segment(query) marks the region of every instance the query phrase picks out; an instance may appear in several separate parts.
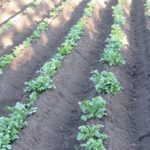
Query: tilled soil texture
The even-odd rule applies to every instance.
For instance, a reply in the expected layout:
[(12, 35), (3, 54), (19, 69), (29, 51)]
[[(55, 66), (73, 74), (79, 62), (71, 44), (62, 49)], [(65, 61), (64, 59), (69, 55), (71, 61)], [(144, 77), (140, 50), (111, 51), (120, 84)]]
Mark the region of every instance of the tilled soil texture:
[[(37, 25), (46, 17), (48, 17), (49, 14), (51, 9), (57, 6), (60, 4), (60, 0), (54, 1), (56, 2), (50, 1), (52, 2), (47, 2), (47, 0), (42, 0), (38, 2), (40, 2), (40, 5), (32, 8), (30, 4), (24, 11), (22, 11), (11, 19), (13, 20), (13, 23), (6, 32), (3, 32), (0, 36), (1, 36), (0, 41), (0, 56), (3, 56), (4, 54), (8, 54), (12, 52), (12, 49), (22, 43), (26, 38), (30, 36), (32, 32), (36, 29)], [(3, 24), (0, 26), (0, 27), (4, 25)]]
[[(118, 94), (114, 97), (110, 96), (106, 96), (108, 104), (108, 117), (105, 122), (105, 129), (109, 136), (108, 145), (108, 150), (150, 150), (149, 144), (150, 142), (150, 107), (149, 102), (150, 104), (150, 98), (149, 94), (150, 88), (149, 82), (150, 78), (150, 72), (149, 68), (150, 64), (150, 53), (149, 49), (150, 45), (150, 25), (149, 27), (150, 22), (149, 18), (150, 17), (145, 17), (144, 3), (146, 2), (143, 0), (128, 0), (128, 4), (126, 6), (126, 14), (127, 20), (125, 25), (124, 30), (126, 34), (125, 41), (127, 42), (127, 46), (123, 50), (123, 54), (126, 60), (126, 65), (121, 67), (115, 68), (111, 68), (106, 67), (106, 69), (114, 72), (121, 83), (124, 89)], [(146, 18), (148, 19), (146, 23)]]
[(131, 18), (132, 7), (131, 9), (132, 4), (130, 0), (128, 0), (126, 5), (124, 7), (126, 20), (125, 24), (122, 29), (124, 33), (124, 40), (125, 44), (126, 44), (122, 50), (122, 54), (126, 61), (126, 64), (121, 66), (109, 67), (105, 64), (104, 65), (104, 70), (110, 71), (114, 73), (119, 81), (120, 81), (121, 85), (124, 89), (122, 90), (114, 96), (110, 95), (104, 95), (105, 100), (106, 98), (107, 104), (107, 108), (108, 116), (105, 121), (105, 130), (109, 137), (106, 143), (107, 147), (108, 150), (136, 150), (136, 142), (135, 115), (135, 102), (134, 87), (133, 82), (134, 84), (134, 78), (135, 70), (134, 68), (136, 60), (135, 55), (136, 48), (135, 45), (134, 32), (132, 29), (132, 16)]
[[(107, 102), (107, 109), (108, 115), (104, 121), (101, 122), (106, 126), (104, 130), (109, 136), (106, 142), (107, 150), (150, 150), (149, 144), (150, 142), (150, 100), (149, 91), (150, 87), (149, 83), (150, 77), (150, 53), (149, 49), (150, 45), (150, 18), (144, 14), (144, 6), (145, 0), (128, 0), (125, 9), (126, 22), (123, 28), (125, 35), (124, 39), (126, 46), (121, 50), (126, 61), (126, 65), (115, 67), (108, 67), (106, 64), (98, 62), (105, 46), (105, 41), (109, 34), (113, 20), (111, 6), (116, 4), (118, 0), (107, 0), (97, 1), (93, 16), (87, 24), (85, 34), (78, 43), (71, 54), (64, 59), (62, 68), (58, 72), (54, 79), (54, 82), (56, 89), (44, 92), (38, 99), (35, 106), (39, 108), (38, 109), (36, 114), (28, 118), (28, 126), (22, 130), (21, 134), (19, 135), (20, 139), (13, 143), (13, 150), (74, 150), (79, 144), (76, 139), (79, 126), (84, 124), (80, 119), (81, 113), (79, 109), (78, 102), (86, 99), (90, 99), (97, 95), (93, 85), (89, 79), (91, 75), (90, 72), (96, 69), (100, 71), (106, 70), (111, 71), (116, 75), (123, 88), (116, 96), (107, 95), (103, 95)], [(84, 7), (89, 0), (84, 0), (79, 4), (72, 0), (65, 7), (60, 16), (55, 19), (50, 23), (48, 32), (42, 34), (41, 39), (31, 45), (33, 46), (27, 49), (6, 68), (0, 82), (0, 112), (2, 116), (6, 114), (4, 107), (9, 105), (13, 105), (24, 96), (23, 93), (24, 82), (27, 81), (36, 75), (36, 71), (41, 67), (43, 63), (50, 59), (56, 52), (57, 47), (63, 42), (65, 37), (72, 25), (76, 23), (78, 19), (82, 16)]]
[(136, 51), (134, 51), (136, 56), (136, 62), (134, 66), (135, 70), (134, 78), (134, 82), (135, 102), (136, 100), (135, 107), (136, 108), (135, 115), (135, 120), (137, 132), (137, 150), (149, 150), (150, 148), (149, 144), (150, 142), (150, 18), (144, 14), (145, 10), (144, 11), (144, 6), (145, 0), (137, 0), (132, 2), (132, 10), (131, 14), (132, 18), (133, 25), (132, 23), (132, 28), (135, 34)]
[(48, 31), (42, 34), (40, 39), (33, 43), (32, 46), (24, 50), (23, 51), (5, 70), (3, 74), (0, 79), (0, 111), (0, 115), (4, 115), (6, 112), (5, 110), (6, 106), (13, 106), (17, 101), (21, 101), (22, 96), (23, 98), (24, 82), (25, 82), (30, 80), (35, 77), (36, 73), (41, 67), (44, 63), (48, 61), (53, 57), (56, 52), (57, 49), (65, 39), (65, 37), (69, 31), (71, 27), (75, 24), (82, 15), (85, 7), (88, 1), (88, 0), (81, 1), (75, 2), (74, 0), (70, 0), (64, 7), (62, 11), (59, 16), (50, 22)]
[(76, 47), (74, 48), (73, 53), (66, 57), (63, 63), (63, 67), (58, 72), (54, 79), (54, 83), (57, 89), (45, 92), (41, 95), (37, 101), (36, 106), (38, 109), (37, 113), (28, 119), (28, 126), (22, 131), (20, 135), (20, 139), (16, 141), (13, 145), (13, 150), (71, 150), (75, 150), (75, 146), (79, 144), (76, 139), (77, 134), (78, 130), (78, 126), (83, 124), (80, 120), (80, 112), (78, 102), (86, 98), (92, 98), (96, 93), (92, 84), (89, 79), (91, 75), (91, 71), (95, 70), (99, 65), (99, 54), (103, 51), (105, 44), (106, 37), (108, 36), (112, 22), (112, 15), (111, 6), (115, 4), (116, 1), (111, 1), (106, 0), (102, 1), (97, 1), (93, 17), (89, 21), (86, 28), (86, 32), (82, 39), (78, 43)]

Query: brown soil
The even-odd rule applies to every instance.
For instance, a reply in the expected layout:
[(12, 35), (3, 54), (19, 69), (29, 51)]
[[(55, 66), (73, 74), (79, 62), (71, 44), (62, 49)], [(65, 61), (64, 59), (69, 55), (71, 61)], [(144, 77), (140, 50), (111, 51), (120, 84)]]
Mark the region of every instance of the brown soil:
[(25, 9), (30, 5), (32, 1), (30, 0), (18, 0), (10, 2), (6, 5), (8, 6), (0, 9), (0, 15), (1, 13), (0, 18), (0, 25), (4, 24), (4, 23), (21, 12)]
[[(39, 108), (36, 114), (29, 118), (28, 123), (29, 121), (28, 127), (23, 130), (20, 136), (20, 140), (16, 141), (13, 146), (14, 150), (51, 150), (72, 150), (76, 148), (74, 147), (79, 145), (76, 139), (76, 135), (78, 130), (78, 126), (82, 124), (80, 120), (80, 113), (79, 108), (77, 103), (85, 98), (89, 98), (94, 97), (96, 93), (92, 84), (89, 80), (90, 76), (90, 72), (97, 68), (99, 64), (99, 53), (103, 51), (105, 41), (110, 31), (110, 27), (112, 23), (111, 9), (111, 5), (116, 3), (112, 0), (110, 1), (104, 1), (104, 3), (97, 3), (95, 10), (94, 16), (87, 24), (86, 34), (84, 36), (79, 42), (73, 53), (65, 58), (62, 69), (59, 70), (54, 80), (55, 85), (57, 89), (43, 93), (39, 98), (35, 106)], [(104, 7), (106, 4), (106, 8)]]
[(55, 53), (56, 53), (57, 47), (59, 47), (72, 26), (76, 23), (78, 19), (82, 16), (84, 7), (85, 7), (88, 0), (86, 0), (80, 3), (81, 2), (75, 2), (71, 0), (64, 8), (59, 16), (53, 20), (52, 21), (49, 25), (49, 28), (47, 32), (42, 34), (41, 39), (33, 43), (32, 46), (27, 49), (24, 50), (22, 54), (18, 57), (7, 67), (2, 76), (0, 82), (0, 104), (1, 102), (0, 109), (1, 115), (6, 113), (5, 112), (5, 107), (8, 106), (13, 105), (23, 97), (23, 94), (24, 82), (28, 81), (33, 78), (36, 74), (36, 71), (40, 69), (43, 64), (52, 58)]
[(144, 12), (144, 6), (145, 0), (140, 0), (132, 1), (128, 0), (128, 4), (126, 7), (126, 13), (127, 21), (123, 31), (125, 31), (128, 45), (124, 50), (123, 48), (123, 53), (126, 59), (126, 65), (121, 67), (115, 68), (111, 68), (105, 67), (106, 69), (114, 72), (117, 76), (120, 82), (122, 83), (124, 90), (114, 97), (110, 96), (105, 96), (108, 101), (108, 113), (109, 115), (105, 122), (105, 128), (108, 133), (109, 137), (108, 144), (108, 150), (149, 150), (150, 136), (150, 109), (149, 104), (150, 100), (149, 93), (149, 87), (150, 89), (149, 83), (150, 77), (149, 79), (150, 53), (149, 49), (150, 45), (149, 41), (150, 37), (149, 16), (146, 23), (146, 18)]
[(10, 2), (12, 1), (10, 0), (1, 0), (0, 4), (0, 8), (3, 7), (4, 7), (4, 5), (9, 3)]
[[(45, 0), (46, 1), (41, 1), (40, 5), (38, 8), (34, 8), (31, 12), (31, 10), (26, 13), (21, 12), (13, 18), (11, 19), (15, 19), (15, 21), (11, 27), (5, 32), (1, 34), (0, 45), (0, 56), (2, 56), (5, 54), (9, 54), (15, 46), (17, 46), (23, 42), (26, 38), (30, 36), (33, 31), (42, 20), (43, 19), (47, 16), (49, 15), (50, 10), (60, 2), (60, 0), (48, 2)], [(29, 9), (29, 6), (28, 7)]]
[[(78, 102), (84, 99), (90, 99), (97, 95), (93, 85), (89, 79), (91, 75), (90, 72), (96, 69), (100, 71), (106, 70), (114, 72), (124, 89), (115, 96), (107, 95), (103, 95), (107, 102), (108, 115), (103, 122), (105, 126), (105, 132), (110, 136), (106, 142), (107, 150), (149, 150), (150, 136), (150, 102), (149, 91), (150, 87), (149, 83), (150, 72), (149, 68), (150, 64), (150, 53), (149, 49), (150, 45), (150, 17), (146, 17), (144, 13), (144, 0), (132, 0), (126, 0), (129, 2), (125, 7), (126, 12), (125, 14), (127, 19), (123, 30), (125, 33), (126, 46), (121, 50), (126, 60), (126, 65), (115, 67), (109, 67), (105, 64), (99, 62), (99, 58), (105, 47), (105, 41), (108, 36), (109, 35), (112, 23), (112, 13), (111, 6), (116, 4), (117, 0), (105, 0), (101, 1), (97, 1), (93, 17), (88, 21), (85, 34), (78, 43), (71, 54), (64, 59), (63, 66), (58, 72), (54, 79), (55, 89), (47, 91), (40, 95), (35, 105), (38, 109), (36, 114), (28, 118), (28, 126), (22, 130), (19, 136), (21, 138), (13, 143), (13, 150), (75, 150), (75, 147), (79, 145), (76, 139), (79, 126), (84, 124), (80, 119), (81, 113), (79, 109)], [(48, 32), (44, 33), (39, 41), (33, 43), (32, 47), (25, 50), (5, 71), (0, 82), (0, 111), (1, 115), (5, 115), (7, 113), (4, 109), (5, 106), (13, 105), (24, 96), (23, 93), (24, 82), (36, 76), (35, 72), (41, 67), (43, 63), (49, 60), (56, 52), (57, 47), (64, 41), (64, 37), (69, 31), (72, 25), (76, 23), (78, 19), (82, 16), (83, 10), (86, 4), (90, 0), (84, 0), (79, 4), (72, 0), (65, 7), (60, 16), (55, 19), (50, 23)]]
[(124, 41), (126, 41), (126, 46), (122, 49), (123, 57), (124, 55), (126, 61), (126, 65), (115, 67), (111, 67), (111, 68), (106, 65), (104, 65), (105, 70), (113, 72), (117, 77), (117, 78), (121, 83), (123, 90), (121, 91), (116, 95), (115, 96), (107, 95), (104, 96), (107, 101), (108, 107), (107, 105), (108, 112), (108, 116), (105, 121), (105, 129), (107, 133), (109, 136), (107, 143), (107, 149), (110, 150), (135, 150), (136, 148), (136, 143), (135, 138), (136, 132), (134, 124), (135, 122), (134, 118), (135, 118), (134, 114), (135, 108), (135, 99), (134, 94), (133, 83), (134, 67), (135, 61), (134, 52), (136, 48), (135, 46), (134, 37), (134, 33), (132, 29), (131, 18), (131, 14), (130, 14), (132, 10), (130, 1), (128, 1), (128, 5), (126, 5), (125, 10), (126, 11), (125, 15), (127, 19), (126, 18), (126, 23), (124, 27), (123, 28), (125, 35)]
[[(145, 1), (143, 0), (136, 0), (138, 1), (133, 1), (132, 8), (132, 13), (131, 11), (132, 19), (133, 23), (132, 28), (135, 34), (134, 38), (136, 46), (136, 50), (134, 51), (136, 56), (136, 62), (134, 66), (135, 73), (134, 76), (134, 85), (135, 105), (136, 110), (135, 113), (135, 124), (137, 131), (137, 149), (140, 150), (148, 150), (150, 149), (149, 145), (150, 141), (150, 93), (149, 95), (150, 87), (150, 68), (149, 70), (150, 62), (150, 49), (149, 51), (150, 45), (150, 41), (149, 43), (150, 38), (150, 34), (149, 17), (144, 17), (144, 5)], [(146, 18), (147, 18), (147, 22), (146, 23)]]

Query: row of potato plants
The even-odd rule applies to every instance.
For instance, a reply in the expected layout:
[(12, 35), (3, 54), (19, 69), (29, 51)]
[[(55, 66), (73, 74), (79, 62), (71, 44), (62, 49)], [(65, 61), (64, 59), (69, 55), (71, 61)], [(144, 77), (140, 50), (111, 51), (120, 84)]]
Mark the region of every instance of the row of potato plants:
[(20, 55), (23, 50), (31, 46), (32, 42), (40, 38), (40, 37), (42, 33), (43, 32), (48, 30), (48, 26), (50, 21), (59, 15), (59, 13), (63, 8), (63, 7), (67, 1), (68, 0), (62, 0), (59, 4), (50, 11), (49, 16), (44, 18), (37, 26), (35, 30), (32, 32), (30, 36), (25, 39), (22, 43), (17, 46), (16, 46), (12, 49), (12, 53), (7, 55), (2, 56), (0, 59), (0, 74), (3, 74), (3, 71), (7, 65), (11, 63), (16, 57)]
[[(98, 119), (102, 119), (103, 117), (107, 115), (106, 108), (106, 102), (101, 96), (97, 96), (89, 100), (85, 100), (79, 103), (80, 108), (83, 114), (81, 117), (81, 120), (86, 122), (86, 125), (80, 126), (79, 128), (79, 132), (77, 136), (77, 140), (81, 142), (80, 147), (82, 147), (86, 150), (106, 150), (105, 146), (103, 141), (107, 139), (107, 135), (103, 133), (100, 129), (104, 127), (105, 126), (96, 123)], [(104, 61), (108, 63), (109, 66), (123, 64), (125, 64), (125, 61), (122, 56), (120, 52), (124, 45), (123, 40), (123, 33), (122, 29), (121, 29), (125, 22), (124, 12), (123, 5), (125, 2), (124, 0), (120, 0), (116, 6), (112, 7), (113, 11), (113, 17), (114, 21), (112, 27), (111, 33), (106, 41), (106, 48), (104, 49), (104, 53), (101, 60), (99, 61)], [(96, 92), (99, 94), (109, 94), (114, 95), (118, 93), (122, 88), (120, 83), (117, 79), (114, 73), (105, 71), (99, 72), (96, 70), (92, 72), (92, 75), (90, 79), (93, 83), (95, 86)]]
[(19, 139), (18, 134), (23, 127), (27, 125), (26, 118), (30, 115), (34, 113), (35, 113), (37, 108), (34, 108), (34, 104), (40, 94), (45, 91), (53, 88), (53, 78), (57, 71), (62, 65), (62, 62), (66, 55), (70, 54), (77, 43), (83, 35), (84, 33), (84, 29), (87, 19), (91, 16), (93, 11), (93, 7), (92, 3), (89, 2), (84, 10), (84, 13), (82, 18), (80, 18), (76, 25), (73, 26), (68, 34), (65, 39), (65, 42), (61, 44), (61, 45), (57, 50), (57, 52), (52, 59), (48, 62), (44, 64), (38, 72), (38, 76), (30, 81), (25, 83), (26, 87), (25, 88), (25, 93), (27, 92), (29, 95), (26, 101), (26, 103), (22, 104), (24, 103), (17, 102), (15, 106), (13, 107), (7, 107), (10, 112), (10, 113), (8, 117), (0, 117), (0, 149), (3, 150), (9, 150), (12, 148), (11, 144), (14, 140)]
[[(0, 34), (4, 33), (4, 32), (8, 31), (9, 28), (13, 26), (16, 21), (16, 18), (15, 20), (16, 15), (15, 17), (11, 19), (9, 20), (0, 27)], [(40, 5), (40, 4), (39, 0), (33, 0), (33, 2), (29, 5), (30, 6), (26, 8), (23, 12), (24, 13), (28, 13), (28, 11), (30, 11), (32, 9), (37, 9)]]

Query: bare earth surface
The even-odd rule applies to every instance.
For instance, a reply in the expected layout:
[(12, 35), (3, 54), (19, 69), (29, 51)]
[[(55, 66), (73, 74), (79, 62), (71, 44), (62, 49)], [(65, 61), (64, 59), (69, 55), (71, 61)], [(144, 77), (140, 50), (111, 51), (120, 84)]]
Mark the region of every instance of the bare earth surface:
[[(80, 119), (81, 113), (79, 109), (78, 102), (86, 99), (90, 99), (97, 95), (93, 84), (89, 79), (93, 70), (97, 69), (101, 71), (105, 70), (114, 72), (124, 89), (115, 96), (107, 95), (101, 95), (107, 100), (107, 109), (108, 115), (105, 119), (100, 121), (105, 127), (104, 131), (109, 135), (108, 139), (105, 144), (108, 150), (150, 150), (149, 145), (150, 141), (150, 68), (150, 18), (145, 13), (144, 6), (145, 0), (128, 0), (125, 9), (126, 22), (123, 28), (125, 35), (124, 39), (127, 45), (121, 50), (126, 60), (125, 66), (109, 67), (105, 64), (99, 62), (100, 57), (106, 45), (105, 40), (109, 35), (111, 30), (111, 26), (113, 22), (111, 7), (117, 4), (117, 0), (96, 0), (93, 17), (89, 19), (86, 25), (85, 33), (74, 49), (73, 52), (64, 59), (62, 68), (59, 69), (54, 79), (55, 89), (42, 93), (39, 97), (35, 105), (38, 109), (36, 113), (28, 118), (28, 126), (22, 130), (19, 136), (20, 138), (13, 143), (13, 150), (77, 150), (79, 145), (76, 139), (78, 131), (78, 127), (84, 123)], [(25, 82), (36, 76), (36, 71), (40, 69), (42, 65), (53, 57), (57, 49), (65, 39), (65, 37), (69, 32), (70, 28), (77, 23), (78, 19), (82, 17), (84, 8), (89, 0), (69, 0), (58, 16), (50, 22), (48, 31), (42, 34), (40, 39), (33, 42), (31, 46), (23, 51), (20, 56), (15, 59), (5, 70), (0, 79), (0, 116), (7, 115), (6, 106), (12, 106), (18, 101), (24, 101), (25, 95), (23, 91)], [(23, 32), (18, 30), (20, 25), (12, 27), (5, 33), (1, 35), (0, 44), (0, 56), (11, 52), (11, 48), (20, 43), (34, 30), (40, 20), (46, 16), (50, 9), (59, 3), (59, 0), (49, 2), (45, 0), (41, 6), (31, 14), (25, 14), (20, 22), (21, 26), (27, 18), (32, 14), (33, 18)], [(16, 7), (15, 11), (9, 6), (6, 10), (0, 8), (1, 18), (0, 16), (1, 24), (26, 7), (30, 1), (15, 1)], [(10, 12), (6, 11), (10, 7)], [(36, 13), (38, 10), (39, 14)]]

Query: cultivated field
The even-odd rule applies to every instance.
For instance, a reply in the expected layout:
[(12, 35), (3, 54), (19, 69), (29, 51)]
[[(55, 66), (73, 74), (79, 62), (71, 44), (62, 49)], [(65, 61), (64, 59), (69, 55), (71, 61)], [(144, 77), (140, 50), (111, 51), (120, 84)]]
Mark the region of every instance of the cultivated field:
[(150, 0), (46, 0), (2, 0), (0, 3), (0, 103), (0, 150), (150, 150), (149, 144), (150, 142), (150, 43)]

